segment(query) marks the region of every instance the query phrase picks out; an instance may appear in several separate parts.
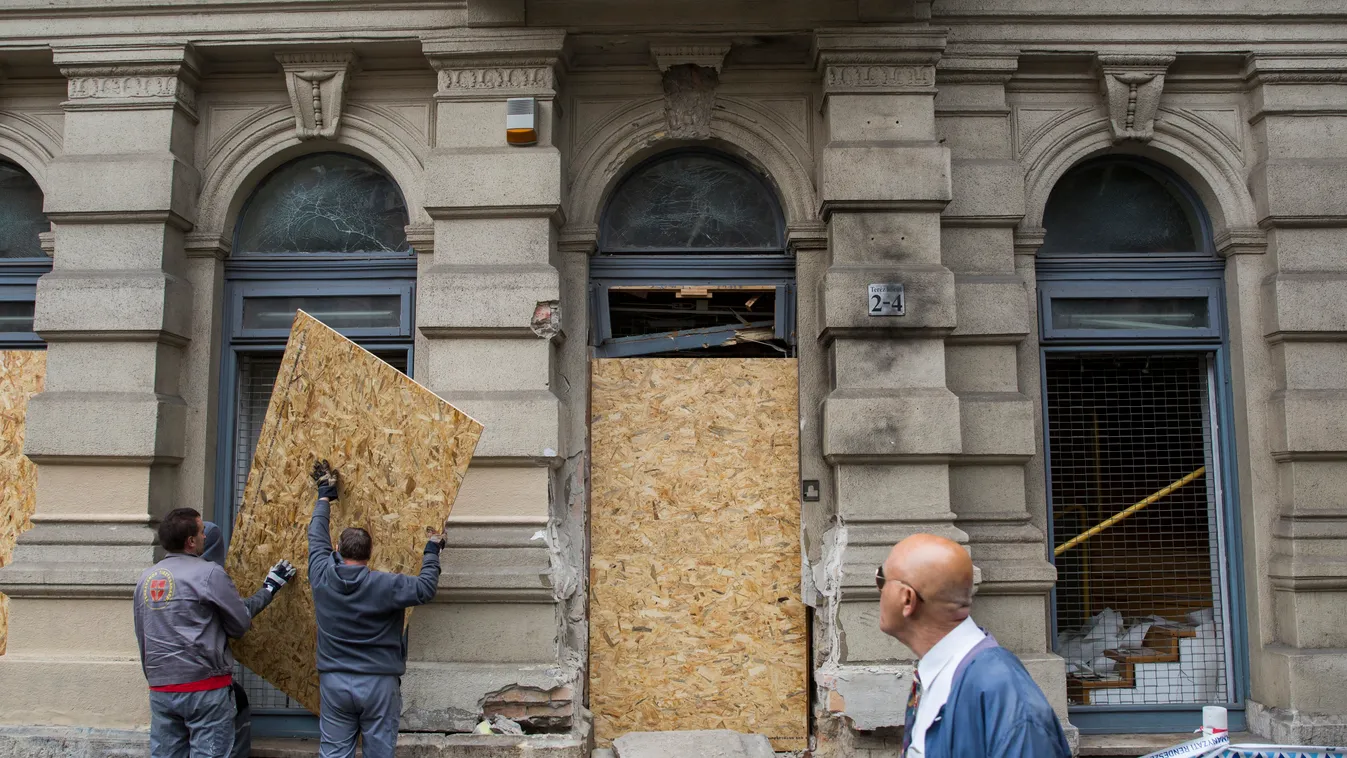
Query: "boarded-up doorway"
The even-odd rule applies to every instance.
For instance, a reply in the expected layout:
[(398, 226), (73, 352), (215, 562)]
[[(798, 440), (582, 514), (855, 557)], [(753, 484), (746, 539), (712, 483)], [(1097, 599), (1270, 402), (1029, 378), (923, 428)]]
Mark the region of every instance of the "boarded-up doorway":
[(796, 360), (741, 358), (595, 359), (592, 368), (591, 448), (590, 703), (600, 746), (630, 731), (727, 729), (768, 736), (777, 751), (806, 749), (808, 704), (806, 613), (800, 599), (800, 514), (798, 498), (799, 417)]

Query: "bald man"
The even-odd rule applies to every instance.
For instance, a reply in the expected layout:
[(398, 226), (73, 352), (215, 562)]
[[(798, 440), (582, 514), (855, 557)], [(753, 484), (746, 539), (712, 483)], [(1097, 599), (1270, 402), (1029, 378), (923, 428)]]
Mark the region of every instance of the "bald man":
[(956, 542), (930, 534), (916, 534), (896, 544), (875, 576), (880, 593), (880, 630), (904, 643), (919, 659), (906, 711), (903, 750), (904, 758), (1069, 758), (1070, 750), (1055, 712), (1019, 660), (976, 625), (970, 616), (973, 593), (973, 565), (967, 551)]

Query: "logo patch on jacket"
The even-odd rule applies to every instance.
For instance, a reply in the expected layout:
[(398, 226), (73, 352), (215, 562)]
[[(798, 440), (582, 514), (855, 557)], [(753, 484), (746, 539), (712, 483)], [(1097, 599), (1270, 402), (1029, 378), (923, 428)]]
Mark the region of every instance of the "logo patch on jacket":
[(175, 591), (174, 577), (167, 569), (157, 569), (147, 577), (143, 586), (143, 602), (147, 607), (157, 610), (167, 607), (168, 602), (173, 599)]

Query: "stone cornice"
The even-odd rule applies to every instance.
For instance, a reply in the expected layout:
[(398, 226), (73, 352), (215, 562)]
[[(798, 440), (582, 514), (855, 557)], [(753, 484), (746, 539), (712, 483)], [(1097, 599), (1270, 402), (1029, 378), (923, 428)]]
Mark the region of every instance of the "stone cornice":
[(195, 119), (196, 93), (200, 68), (197, 57), (189, 46), (155, 46), (143, 47), (81, 46), (77, 47), (53, 47), (53, 61), (68, 80), (68, 99), (62, 106), (68, 111), (93, 110), (138, 110), (180, 107)]
[(651, 54), (657, 68), (663, 72), (676, 65), (690, 64), (721, 71), (725, 58), (732, 47), (728, 40), (723, 41), (709, 40), (695, 42), (671, 40), (666, 41), (654, 40), (650, 47)]
[(1018, 68), (1018, 55), (1014, 53), (1000, 54), (956, 56), (945, 56), (940, 59), (936, 68), (936, 78), (939, 83), (961, 83), (1004, 84), (1010, 81)]
[(213, 258), (219, 260), (223, 260), (228, 257), (232, 247), (231, 241), (228, 237), (213, 233), (201, 232), (192, 232), (185, 235), (184, 246), (186, 258)]
[(549, 99), (556, 95), (558, 71), (561, 67), (565, 32), (561, 30), (541, 29), (524, 30), (482, 28), (457, 30), (453, 35), (423, 40), (423, 52), (438, 73), (438, 100), (498, 100), (509, 97), (528, 96)]
[(1245, 78), (1251, 85), (1276, 84), (1347, 84), (1347, 50), (1338, 55), (1314, 54), (1256, 54), (1248, 57), (1245, 68)]
[(816, 67), (822, 77), (825, 96), (836, 94), (933, 94), (936, 77), (935, 67), (945, 47), (945, 33), (943, 29), (899, 27), (866, 27), (861, 29), (821, 29), (815, 32), (813, 56)]
[(1230, 229), (1223, 232), (1215, 238), (1214, 243), (1218, 253), (1221, 257), (1226, 258), (1232, 255), (1251, 254), (1264, 254), (1267, 250), (1267, 233), (1261, 229), (1252, 229)]
[(405, 229), (408, 242), (416, 254), (434, 254), (434, 224), (410, 224)]

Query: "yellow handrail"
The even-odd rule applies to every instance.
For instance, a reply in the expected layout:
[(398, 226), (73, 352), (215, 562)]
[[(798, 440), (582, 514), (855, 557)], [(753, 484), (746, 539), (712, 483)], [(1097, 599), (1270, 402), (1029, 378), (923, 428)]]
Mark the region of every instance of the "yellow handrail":
[(1123, 520), (1202, 476), (1205, 472), (1205, 466), (1200, 468), (1158, 491), (1066, 542), (1054, 548), (1054, 555), (1058, 556), (1082, 543), (1106, 529)]

